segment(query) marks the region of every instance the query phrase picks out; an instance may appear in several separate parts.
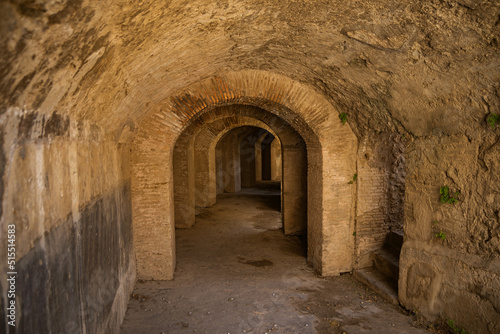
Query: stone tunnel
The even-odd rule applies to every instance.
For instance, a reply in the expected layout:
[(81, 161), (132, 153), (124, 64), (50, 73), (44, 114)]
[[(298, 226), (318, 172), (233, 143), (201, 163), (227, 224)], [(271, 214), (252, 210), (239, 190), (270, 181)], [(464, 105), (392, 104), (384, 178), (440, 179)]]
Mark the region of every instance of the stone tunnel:
[(400, 237), (394, 297), (405, 310), (417, 310), (427, 321), (453, 321), (469, 333), (500, 333), (500, 3), (494, 0), (340, 1), (118, 1), (17, 0), (0, 2), (0, 268), (0, 333), (119, 333), (135, 282), (172, 280), (176, 274), (176, 229), (189, 229), (195, 224), (198, 209), (214, 206), (219, 195), (273, 181), (280, 183), (282, 234), (305, 236), (308, 264), (319, 276), (334, 277), (349, 273), (366, 282), (377, 264), (377, 256), (394, 234)]

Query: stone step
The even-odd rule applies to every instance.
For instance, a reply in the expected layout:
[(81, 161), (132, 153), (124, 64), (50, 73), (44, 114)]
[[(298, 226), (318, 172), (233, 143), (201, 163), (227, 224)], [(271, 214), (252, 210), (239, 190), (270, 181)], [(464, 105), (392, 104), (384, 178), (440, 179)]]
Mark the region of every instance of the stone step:
[(399, 258), (403, 242), (403, 233), (401, 232), (394, 232), (390, 231), (386, 236), (385, 241), (384, 239), (383, 249), (392, 254), (396, 257)]
[(400, 251), (402, 247), (404, 238), (403, 232), (395, 231), (390, 231), (388, 235), (386, 241), (386, 245), (387, 243), (390, 248), (393, 248)]
[(373, 257), (374, 267), (380, 272), (384, 275), (396, 286), (399, 278), (399, 256), (397, 256), (392, 252), (386, 249), (384, 249), (374, 252)]
[(363, 268), (365, 269), (355, 270), (354, 275), (358, 280), (377, 293), (383, 298), (388, 301), (395, 305), (399, 304), (397, 293), (397, 287), (395, 287), (393, 283), (389, 282), (386, 277), (374, 268)]

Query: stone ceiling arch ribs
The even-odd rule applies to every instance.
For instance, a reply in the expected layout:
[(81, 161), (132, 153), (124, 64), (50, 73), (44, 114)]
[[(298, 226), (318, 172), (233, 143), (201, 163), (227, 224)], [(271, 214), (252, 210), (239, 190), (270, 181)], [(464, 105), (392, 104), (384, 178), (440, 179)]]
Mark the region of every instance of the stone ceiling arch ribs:
[[(313, 131), (319, 138), (327, 126), (340, 122), (331, 122), (331, 115), (338, 115), (338, 113), (326, 99), (311, 88), (283, 76), (262, 71), (249, 70), (245, 71), (229, 73), (203, 80), (177, 92), (170, 98), (168, 110), (178, 116), (179, 122), (185, 126), (193, 116), (205, 112), (206, 108), (214, 108), (221, 105), (225, 105), (234, 103), (258, 106), (283, 118), (283, 107), (293, 114), (300, 117)], [(294, 122), (289, 122), (293, 127), (298, 125)], [(274, 108), (264, 108), (271, 104)]]
[(278, 136), (272, 128), (268, 126), (265, 122), (262, 121), (257, 119), (253, 119), (249, 117), (240, 117), (241, 123), (241, 125), (234, 124), (234, 125), (227, 127), (216, 136), (210, 145), (210, 149), (214, 148), (224, 135), (234, 129), (239, 128), (237, 127), (251, 126), (258, 127), (263, 129), (269, 132), (275, 136), (275, 137)]

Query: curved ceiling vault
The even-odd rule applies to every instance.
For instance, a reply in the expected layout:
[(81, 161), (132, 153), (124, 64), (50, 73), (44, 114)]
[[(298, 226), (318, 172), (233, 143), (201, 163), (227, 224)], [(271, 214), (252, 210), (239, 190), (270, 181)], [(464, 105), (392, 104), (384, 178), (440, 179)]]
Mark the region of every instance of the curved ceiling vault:
[[(1, 3), (1, 18), (2, 82), (0, 93), (2, 107), (36, 110), (47, 116), (54, 112), (94, 122), (111, 131), (143, 116), (146, 110), (155, 109), (182, 88), (218, 74), (257, 69), (279, 74), (311, 87), (341, 111), (351, 113), (351, 121), (358, 135), (370, 129), (378, 131), (391, 130), (418, 135), (430, 134), (437, 128), (446, 134), (459, 133), (472, 115), (482, 115), (484, 103), (498, 107), (499, 103), (495, 88), (498, 81), (498, 71), (487, 70), (496, 64), (498, 26), (496, 26), (499, 3), (493, 0), (471, 5), (468, 11), (452, 1), (439, 3), (386, 1), (382, 9), (377, 1), (349, 2), (291, 2), (287, 6), (271, 1), (227, 1), (222, 5), (205, 1), (171, 1), (166, 3), (149, 0), (138, 2), (108, 0), (96, 2)], [(437, 116), (428, 123), (415, 115)], [(457, 34), (470, 36), (459, 40), (452, 37)], [(471, 85), (478, 88), (472, 91), (466, 88)], [(464, 111), (455, 113), (452, 109)]]

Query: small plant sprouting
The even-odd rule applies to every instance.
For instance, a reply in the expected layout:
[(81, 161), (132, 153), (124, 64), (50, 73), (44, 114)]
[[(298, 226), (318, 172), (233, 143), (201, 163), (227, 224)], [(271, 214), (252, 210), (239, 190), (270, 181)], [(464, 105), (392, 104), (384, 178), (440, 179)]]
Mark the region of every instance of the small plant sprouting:
[(345, 113), (341, 113), (340, 112), (339, 117), (343, 125), (347, 122), (347, 114)]
[(500, 113), (499, 115), (495, 114), (492, 113), (489, 117), (488, 115), (487, 121), (493, 130), (495, 129), (497, 123), (500, 123)]
[(440, 199), (441, 203), (445, 203), (454, 204), (458, 202), (458, 196), (460, 193), (460, 191), (455, 192), (455, 194), (451, 196), (450, 197), (449, 187), (447, 186), (442, 186), (440, 189), (440, 195), (441, 193)]
[(355, 236), (356, 236), (356, 232), (353, 232), (352, 235)]
[(450, 328), (454, 333), (461, 334), (467, 334), (465, 330), (460, 328), (457, 326), (456, 326), (454, 321), (452, 320), (447, 320), (447, 323)]
[(445, 240), (446, 236), (446, 234), (441, 231), (441, 233), (440, 231), (437, 235), (436, 233), (436, 237), (438, 237), (442, 239), (443, 240)]
[(353, 184), (357, 179), (357, 174), (356, 172), (353, 176), (352, 180), (347, 183), (349, 184)]
[(435, 224), (436, 224), (440, 223), (437, 221), (432, 222)]

